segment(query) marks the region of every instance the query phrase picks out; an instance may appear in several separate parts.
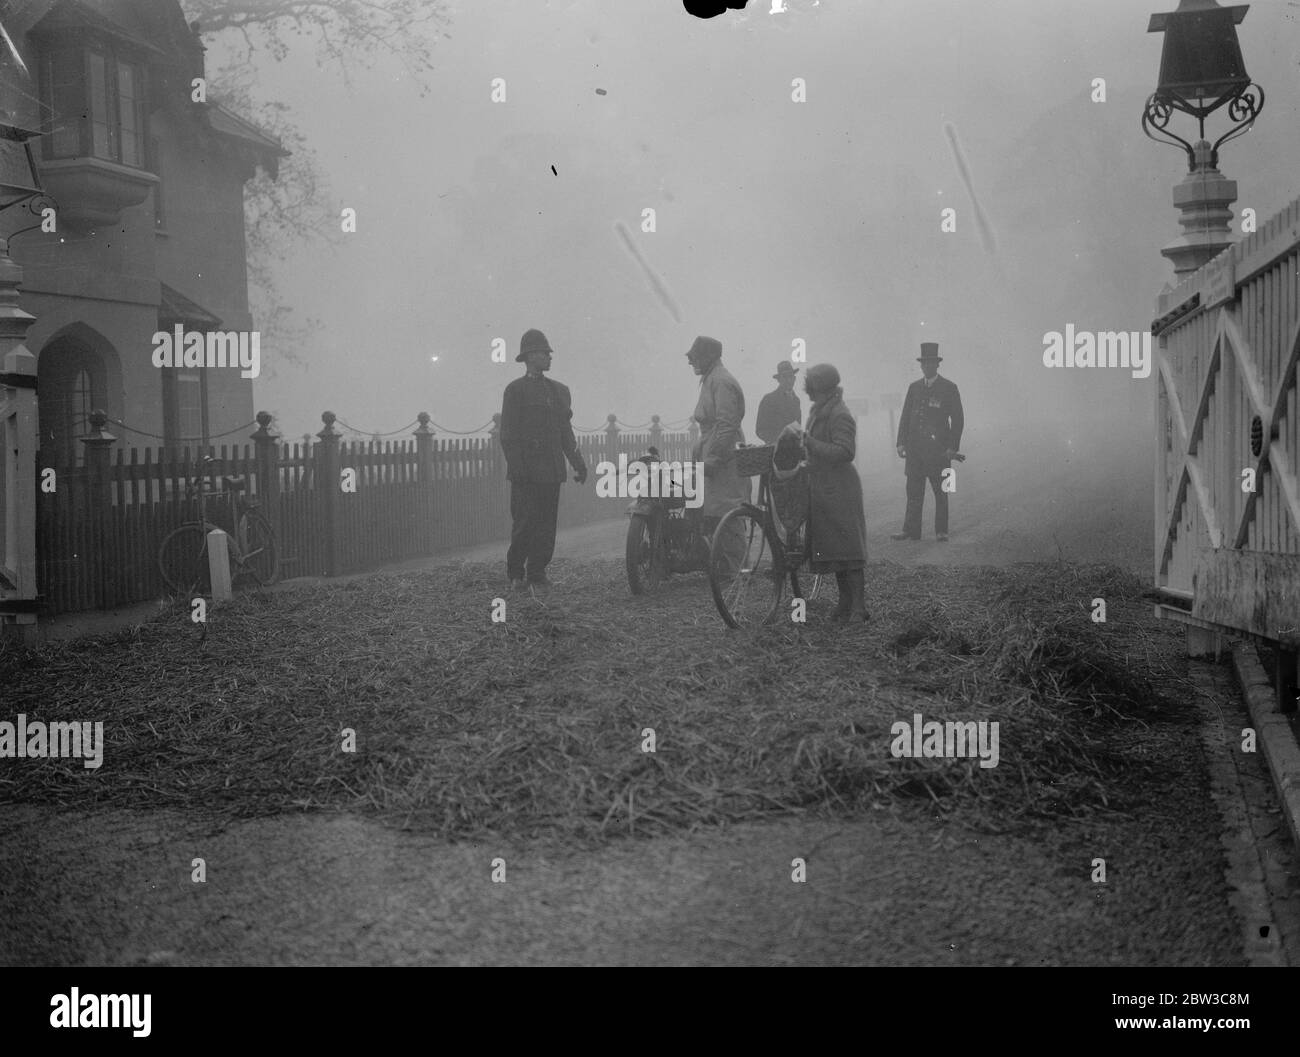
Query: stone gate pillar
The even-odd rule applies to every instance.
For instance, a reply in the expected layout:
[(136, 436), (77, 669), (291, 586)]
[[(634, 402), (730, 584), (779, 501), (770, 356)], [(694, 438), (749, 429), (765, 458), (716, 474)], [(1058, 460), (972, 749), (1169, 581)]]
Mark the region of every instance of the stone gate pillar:
[(1212, 160), (1212, 149), (1207, 141), (1201, 140), (1194, 147), (1194, 161), (1192, 169), (1173, 189), (1173, 203), (1180, 212), (1180, 223), (1185, 232), (1163, 248), (1160, 252), (1173, 262), (1179, 280), (1198, 269), (1234, 243), (1235, 239), (1229, 226), (1233, 216), (1231, 207), (1237, 198), (1237, 182), (1224, 177)]

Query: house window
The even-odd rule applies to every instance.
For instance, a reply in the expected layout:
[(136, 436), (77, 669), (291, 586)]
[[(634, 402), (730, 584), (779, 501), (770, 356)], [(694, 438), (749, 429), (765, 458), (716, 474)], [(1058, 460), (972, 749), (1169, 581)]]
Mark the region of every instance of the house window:
[(77, 371), (72, 378), (66, 397), (67, 431), (66, 435), (70, 443), (70, 460), (79, 466), (84, 464), (85, 456), (85, 445), (79, 441), (91, 433), (90, 414), (94, 407), (94, 395), (93, 382), (90, 372), (84, 368)]
[(203, 380), (200, 372), (195, 370), (177, 371), (176, 381), (177, 389), (177, 424), (180, 444), (187, 447), (196, 446), (205, 439), (203, 416)]
[(123, 164), (135, 167), (143, 167), (144, 108), (138, 67), (118, 61), (116, 65), (117, 111), (118, 127), (120, 135), (118, 157)]
[(166, 215), (163, 194), (163, 172), (160, 145), (157, 138), (150, 138), (150, 168), (159, 179), (153, 190), (155, 229), (160, 232), (166, 232)]
[(42, 104), (48, 108), (48, 122), (45, 157), (73, 157), (81, 154), (81, 112), (84, 108), (84, 77), (81, 70), (82, 52), (62, 51), (45, 56), (43, 71), (44, 90)]
[(42, 450), (48, 452), (51, 466), (57, 461), (70, 466), (85, 465), (85, 447), (81, 440), (93, 432), (90, 415), (95, 407), (104, 407), (105, 379), (103, 364), (98, 356), (83, 346), (68, 339), (57, 340), (42, 351), (38, 368), (38, 383), (46, 396), (40, 401), (39, 416)]
[(42, 102), (47, 114), (44, 141), (45, 158), (52, 159), (92, 156), (136, 168), (144, 167), (147, 129), (142, 66), (97, 43), (83, 48), (62, 49), (45, 54), (42, 63)]
[(71, 435), (76, 438), (88, 435), (91, 429), (90, 416), (93, 406), (93, 395), (92, 380), (89, 372), (84, 369), (78, 371), (73, 381), (69, 401), (69, 408), (71, 415)]
[(195, 449), (208, 441), (207, 387), (204, 369), (163, 368), (163, 400), (165, 444), (170, 448)]

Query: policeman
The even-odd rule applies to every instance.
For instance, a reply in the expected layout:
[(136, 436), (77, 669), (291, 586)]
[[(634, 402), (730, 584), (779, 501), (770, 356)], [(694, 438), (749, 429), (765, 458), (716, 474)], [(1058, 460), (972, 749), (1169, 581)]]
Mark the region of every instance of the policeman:
[(566, 478), (566, 458), (575, 472), (574, 481), (581, 485), (587, 480), (587, 466), (577, 446), (572, 426), (571, 394), (567, 386), (545, 377), (551, 366), (552, 351), (543, 332), (532, 328), (523, 333), (516, 361), (527, 363), (526, 375), (511, 382), (505, 389), (499, 432), (511, 488), (512, 537), (507, 556), (507, 569), (512, 588), (521, 589), (525, 582), (535, 590), (550, 587), (545, 572), (554, 552), (560, 486)]
[(939, 356), (937, 343), (921, 343), (921, 357), (917, 357), (924, 377), (912, 383), (907, 392), (900, 420), (897, 441), (898, 456), (905, 459), (907, 507), (902, 532), (891, 535), (893, 540), (920, 539), (926, 480), (930, 483), (935, 499), (935, 531), (937, 541), (948, 541), (948, 497), (942, 487), (942, 476), (959, 450), (965, 421), (957, 385), (938, 375)]
[(778, 387), (764, 396), (760, 402), (757, 414), (756, 433), (765, 444), (775, 444), (785, 426), (791, 423), (799, 423), (801, 419), (800, 401), (794, 390), (797, 371), (789, 361), (782, 361), (777, 368), (777, 373), (773, 376), (778, 382)]

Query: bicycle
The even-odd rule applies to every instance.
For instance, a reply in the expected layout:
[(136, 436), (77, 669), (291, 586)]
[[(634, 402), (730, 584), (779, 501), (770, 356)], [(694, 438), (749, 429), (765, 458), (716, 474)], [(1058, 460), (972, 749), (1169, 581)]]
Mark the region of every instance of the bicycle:
[(737, 448), (737, 472), (742, 476), (760, 476), (759, 501), (741, 503), (726, 513), (716, 527), (710, 548), (709, 576), (714, 601), (725, 623), (734, 628), (772, 623), (780, 610), (787, 577), (795, 598), (812, 599), (819, 593), (823, 577), (808, 570), (804, 544), (805, 523), (791, 534), (775, 516), (770, 483), (775, 445), (759, 445)]
[(207, 519), (207, 501), (208, 495), (227, 495), (235, 531), (227, 538), (232, 584), (248, 578), (260, 586), (268, 586), (278, 581), (280, 573), (274, 529), (260, 510), (256, 497), (242, 498), (248, 482), (243, 475), (221, 477), (224, 489), (208, 488), (205, 471), (216, 461), (211, 455), (202, 458), (202, 469), (186, 482), (186, 502), (197, 502), (197, 518), (184, 522), (163, 539), (158, 556), (159, 568), (165, 584), (177, 597), (211, 593), (208, 547), (208, 532), (220, 527)]

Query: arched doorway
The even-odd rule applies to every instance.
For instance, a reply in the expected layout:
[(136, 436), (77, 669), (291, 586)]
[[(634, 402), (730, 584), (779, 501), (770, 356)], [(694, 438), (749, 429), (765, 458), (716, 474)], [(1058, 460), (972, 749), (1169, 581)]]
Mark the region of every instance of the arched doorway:
[(89, 414), (96, 408), (109, 409), (109, 371), (104, 354), (87, 338), (63, 331), (51, 339), (40, 352), (37, 365), (38, 383), (39, 443), (44, 464), (78, 465), (84, 461), (84, 447), (78, 440), (90, 432)]

